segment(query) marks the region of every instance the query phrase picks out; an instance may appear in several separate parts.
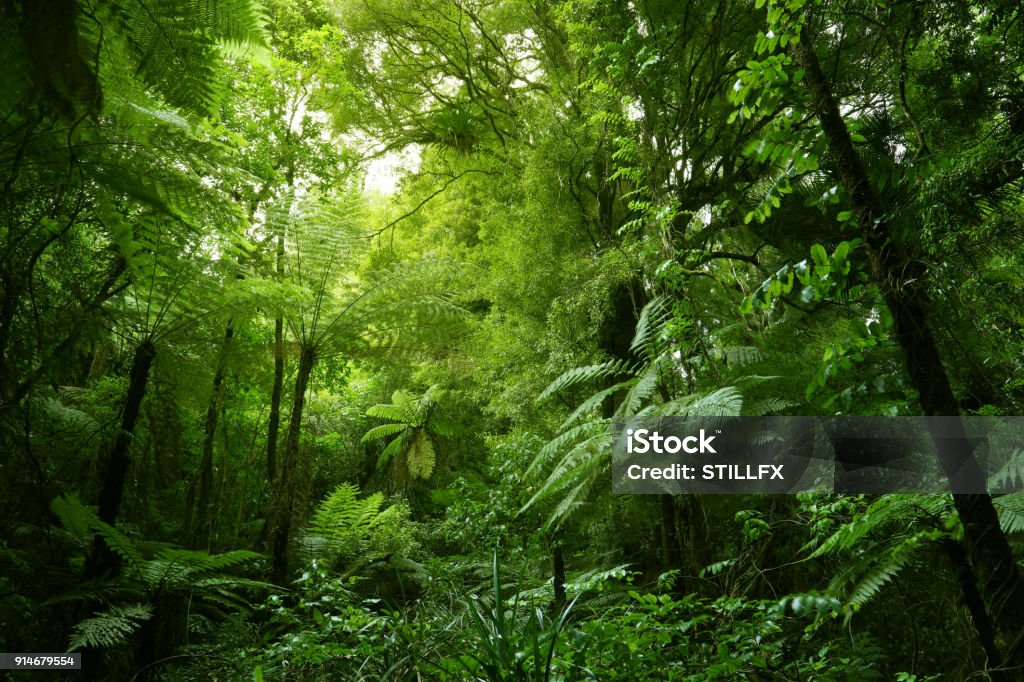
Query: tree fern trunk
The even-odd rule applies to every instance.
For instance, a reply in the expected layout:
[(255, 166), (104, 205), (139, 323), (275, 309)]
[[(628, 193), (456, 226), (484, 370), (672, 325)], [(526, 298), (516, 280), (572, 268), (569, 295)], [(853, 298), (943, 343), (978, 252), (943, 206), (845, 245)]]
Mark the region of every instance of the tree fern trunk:
[[(214, 446), (227, 363), (227, 359), (234, 333), (233, 322), (229, 321), (226, 330), (213, 381), (204, 422), (204, 434), (201, 459), (199, 464), (198, 499), (194, 510), (189, 504), (190, 529), (186, 534), (191, 547), (200, 548), (208, 543), (210, 527), (210, 499), (213, 477), (213, 462)], [(194, 516), (195, 520), (194, 526), (190, 521)]]
[(679, 569), (682, 575), (686, 575), (683, 563), (683, 557), (678, 528), (675, 498), (671, 493), (658, 495), (661, 513), (662, 545), (663, 543), (664, 560), (670, 569)]
[[(266, 463), (268, 480), (273, 481), (275, 476), (277, 447), (280, 419), (280, 410), (283, 387), (284, 363), (283, 332), (283, 315), (279, 312), (275, 319), (274, 362), (274, 374), (268, 427)], [(277, 272), (279, 281), (283, 278), (284, 258), (284, 238), (283, 234), (278, 237), (277, 246)]]
[[(114, 526), (122, 499), (125, 480), (130, 463), (129, 450), (145, 393), (149, 374), (156, 352), (151, 340), (146, 340), (136, 348), (131, 371), (128, 390), (126, 395), (121, 425), (112, 449), (99, 502), (99, 519)], [(108, 572), (115, 574), (119, 571), (119, 559), (98, 534), (93, 541), (93, 549), (85, 564), (84, 578), (87, 582)], [(86, 648), (83, 657), (83, 673), (85, 680), (103, 679), (101, 672), (103, 653), (102, 649)], [(99, 605), (94, 603), (82, 611), (83, 615), (89, 613), (91, 608)]]
[(149, 339), (140, 344), (136, 350), (130, 375), (129, 385), (125, 400), (121, 426), (112, 448), (103, 487), (99, 501), (99, 516), (102, 521), (111, 525), (115, 523), (122, 499), (125, 480), (130, 463), (129, 450), (145, 393), (150, 370), (156, 354), (154, 346)]
[[(891, 241), (889, 228), (876, 204), (874, 190), (864, 165), (856, 150), (809, 37), (805, 35), (793, 48), (794, 57), (805, 72), (804, 83), (808, 89), (840, 181), (847, 193), (869, 251), (873, 277), (893, 315), (897, 339), (906, 356), (907, 368), (925, 414), (931, 416), (959, 416), (959, 405), (950, 385), (926, 311), (926, 294), (913, 283), (915, 265), (898, 243)], [(1024, 584), (990, 497), (985, 494), (954, 495), (954, 503), (964, 527), (968, 557), (993, 624), (1005, 664), (1018, 670), (1024, 666)], [(951, 479), (964, 475), (943, 456), (943, 465)], [(962, 423), (946, 429), (945, 437), (963, 436), (964, 430)], [(966, 464), (973, 479), (981, 475), (976, 462), (970, 455)]]
[(553, 605), (555, 610), (561, 609), (565, 604), (566, 600), (566, 573), (563, 547), (561, 541), (555, 540), (552, 549), (553, 588), (554, 596), (554, 601)]
[(314, 348), (305, 345), (301, 352), (295, 387), (293, 406), (283, 454), (274, 486), (274, 499), (271, 505), (273, 522), (271, 531), (273, 562), (273, 577), (279, 584), (284, 582), (287, 576), (288, 549), (291, 537), (291, 525), (295, 502), (295, 484), (292, 474), (297, 462), (306, 390), (316, 358)]

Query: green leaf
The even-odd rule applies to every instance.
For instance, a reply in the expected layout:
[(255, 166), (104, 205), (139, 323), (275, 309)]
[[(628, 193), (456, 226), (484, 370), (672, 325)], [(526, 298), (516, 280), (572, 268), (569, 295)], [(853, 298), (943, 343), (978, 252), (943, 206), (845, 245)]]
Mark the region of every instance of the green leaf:
[(812, 258), (817, 265), (825, 265), (829, 263), (829, 259), (826, 250), (821, 244), (815, 243), (811, 248), (811, 252)]
[(367, 443), (399, 434), (410, 427), (403, 423), (394, 423), (392, 424), (387, 424), (372, 428), (361, 438), (360, 443)]

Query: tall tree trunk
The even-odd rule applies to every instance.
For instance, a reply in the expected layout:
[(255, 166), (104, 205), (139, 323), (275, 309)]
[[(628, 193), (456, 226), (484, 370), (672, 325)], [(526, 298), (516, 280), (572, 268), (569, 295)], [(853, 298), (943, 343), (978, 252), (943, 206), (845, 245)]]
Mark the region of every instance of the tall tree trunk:
[[(129, 450), (144, 397), (149, 374), (155, 355), (155, 348), (150, 340), (145, 340), (136, 350), (130, 375), (129, 387), (126, 395), (121, 425), (112, 449), (99, 502), (99, 518), (110, 526), (115, 524), (122, 497), (127, 471), (130, 464)], [(85, 581), (91, 580), (106, 573), (117, 574), (120, 569), (119, 558), (107, 545), (101, 537), (97, 534), (93, 540), (93, 550), (86, 561), (83, 573)], [(94, 679), (102, 657), (101, 651), (87, 650), (83, 664), (87, 679)]]
[(566, 602), (566, 572), (563, 549), (561, 542), (555, 538), (552, 548), (552, 558), (553, 590), (554, 596), (553, 607), (556, 611), (562, 608)]
[[(897, 339), (906, 356), (907, 368), (925, 414), (931, 416), (959, 416), (959, 405), (950, 385), (927, 314), (925, 293), (915, 282), (914, 264), (900, 244), (891, 240), (889, 227), (877, 205), (872, 185), (862, 160), (856, 151), (808, 34), (792, 47), (795, 59), (805, 72), (804, 83), (808, 89), (841, 183), (848, 195), (869, 252), (873, 277), (893, 315)], [(1018, 670), (1024, 667), (1024, 584), (990, 497), (986, 494), (954, 495), (954, 503), (964, 528), (967, 554), (993, 625), (1005, 665)], [(968, 454), (965, 470), (958, 468), (954, 457), (942, 457), (942, 463), (949, 477), (985, 481), (975, 459)], [(945, 424), (943, 436), (947, 438), (964, 437), (963, 423)]]
[(99, 518), (111, 526), (115, 523), (123, 495), (124, 485), (130, 461), (129, 450), (145, 393), (151, 367), (156, 355), (154, 344), (148, 339), (138, 346), (135, 353), (131, 370), (128, 390), (126, 395), (121, 425), (112, 448), (103, 487), (99, 501)]
[[(276, 458), (280, 419), (280, 410), (283, 388), (284, 364), (283, 329), (283, 314), (279, 311), (275, 319), (274, 362), (274, 376), (271, 399), (268, 427), (266, 464), (268, 480), (273, 481), (276, 473)], [(278, 281), (283, 281), (284, 265), (284, 234), (278, 236), (276, 257)]]
[[(208, 543), (210, 528), (210, 499), (213, 476), (213, 461), (214, 447), (227, 364), (227, 360), (234, 333), (233, 321), (228, 321), (221, 350), (219, 354), (217, 367), (213, 378), (212, 387), (204, 422), (204, 434), (201, 458), (198, 471), (198, 499), (194, 508), (189, 504), (189, 522), (186, 534), (190, 547), (201, 548)], [(189, 494), (190, 499), (196, 496), (192, 489)]]
[(287, 576), (288, 549), (291, 537), (291, 526), (295, 503), (295, 486), (292, 475), (297, 463), (305, 396), (310, 376), (316, 360), (315, 349), (303, 345), (296, 379), (293, 406), (283, 454), (275, 481), (273, 499), (271, 503), (272, 517), (271, 531), (273, 563), (273, 579), (282, 585)]
[(953, 565), (962, 593), (964, 603), (970, 614), (983, 649), (988, 659), (988, 666), (998, 668), (1002, 665), (1001, 654), (996, 644), (991, 620), (985, 606), (983, 598), (979, 591), (976, 578), (967, 557), (963, 544), (957, 540), (947, 539), (944, 543), (944, 548), (948, 557)]
[[(668, 494), (658, 494), (661, 513), (662, 542), (664, 554), (664, 559), (669, 568), (679, 570), (682, 576), (688, 574), (683, 565), (683, 557), (678, 528), (677, 520), (675, 496)], [(676, 584), (683, 584), (681, 580)]]

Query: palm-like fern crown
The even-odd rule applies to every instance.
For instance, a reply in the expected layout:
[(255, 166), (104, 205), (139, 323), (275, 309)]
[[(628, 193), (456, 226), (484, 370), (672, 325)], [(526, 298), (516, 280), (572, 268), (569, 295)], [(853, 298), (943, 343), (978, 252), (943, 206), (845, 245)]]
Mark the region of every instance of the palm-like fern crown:
[(378, 469), (390, 462), (395, 461), (396, 478), (403, 478), (406, 473), (410, 479), (428, 479), (434, 472), (437, 461), (434, 438), (452, 435), (452, 428), (439, 417), (438, 410), (438, 401), (444, 393), (437, 385), (430, 387), (422, 396), (416, 397), (404, 390), (393, 392), (391, 404), (378, 404), (366, 410), (368, 416), (387, 420), (391, 422), (370, 429), (362, 438), (363, 443), (392, 438), (378, 458)]
[[(554, 497), (560, 498), (549, 518), (548, 525), (560, 523), (587, 500), (596, 485), (609, 471), (611, 447), (614, 439), (613, 423), (641, 416), (738, 415), (743, 408), (742, 396), (736, 387), (725, 387), (709, 393), (692, 394), (668, 400), (661, 399), (659, 389), (671, 386), (679, 370), (679, 363), (665, 328), (673, 314), (666, 298), (656, 298), (646, 305), (641, 313), (630, 350), (639, 360), (614, 359), (593, 365), (571, 369), (553, 381), (537, 398), (542, 402), (557, 393), (581, 386), (604, 382), (608, 384), (583, 400), (562, 424), (557, 435), (541, 448), (531, 464), (530, 472), (537, 475), (548, 469), (542, 484), (525, 508)], [(616, 404), (611, 417), (601, 416), (599, 412), (605, 402), (614, 397)]]
[(368, 253), (371, 242), (365, 230), (363, 202), (354, 189), (346, 188), (329, 195), (284, 196), (268, 210), (266, 220), (267, 230), (285, 237), (287, 282), (283, 282), (281, 306), (294, 336), (304, 345), (315, 349), (318, 357), (370, 355), (403, 345), (409, 349), (430, 337), (429, 330), (449, 325), (459, 326), (465, 312), (452, 301), (458, 268), (450, 263), (427, 260), (402, 264), (358, 278), (351, 277)]

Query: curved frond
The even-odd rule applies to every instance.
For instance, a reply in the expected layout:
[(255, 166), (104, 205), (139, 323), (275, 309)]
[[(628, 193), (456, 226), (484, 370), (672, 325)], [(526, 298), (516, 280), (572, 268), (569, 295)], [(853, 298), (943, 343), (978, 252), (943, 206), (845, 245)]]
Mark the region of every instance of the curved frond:
[(619, 374), (632, 373), (632, 364), (628, 360), (612, 360), (597, 364), (584, 367), (574, 368), (562, 374), (546, 387), (536, 399), (536, 402), (541, 402), (558, 392), (585, 383), (608, 377), (612, 377)]
[(367, 443), (386, 438), (400, 434), (410, 427), (404, 423), (392, 423), (375, 427), (366, 432), (360, 440), (361, 443)]
[(411, 444), (406, 456), (406, 460), (410, 475), (413, 479), (418, 478), (425, 480), (429, 478), (434, 471), (436, 460), (436, 455), (429, 435), (424, 428), (419, 428), (412, 440)]

